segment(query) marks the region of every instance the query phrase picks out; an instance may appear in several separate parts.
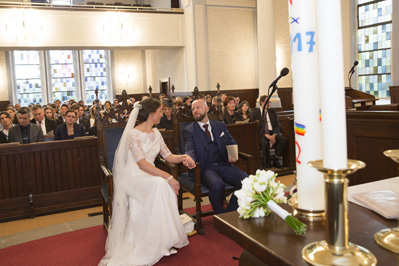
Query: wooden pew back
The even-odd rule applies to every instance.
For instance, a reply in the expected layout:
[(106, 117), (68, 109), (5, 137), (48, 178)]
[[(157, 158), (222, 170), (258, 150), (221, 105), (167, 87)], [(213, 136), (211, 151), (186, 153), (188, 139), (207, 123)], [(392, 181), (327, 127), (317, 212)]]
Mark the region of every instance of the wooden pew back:
[(15, 219), (31, 217), (38, 215), (98, 205), (101, 203), (100, 190), (100, 177), (97, 139), (93, 137), (88, 139), (80, 139), (7, 146), (0, 146), (0, 167), (1, 171), (0, 184), (0, 222)]

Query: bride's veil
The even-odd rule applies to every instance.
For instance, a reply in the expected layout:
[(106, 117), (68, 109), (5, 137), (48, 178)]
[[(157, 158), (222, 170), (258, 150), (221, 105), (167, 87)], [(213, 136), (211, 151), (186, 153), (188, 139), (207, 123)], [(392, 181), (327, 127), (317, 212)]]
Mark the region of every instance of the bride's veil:
[(128, 229), (127, 227), (129, 215), (129, 207), (127, 193), (128, 195), (128, 182), (135, 172), (139, 169), (136, 163), (131, 156), (128, 144), (130, 131), (134, 128), (139, 111), (142, 107), (140, 103), (136, 102), (133, 110), (130, 115), (129, 119), (121, 138), (115, 154), (113, 168), (114, 197), (112, 207), (112, 216), (110, 224), (109, 232), (106, 244), (106, 259), (110, 259), (111, 257), (120, 255), (127, 247), (123, 245), (124, 243), (124, 239), (128, 233)]

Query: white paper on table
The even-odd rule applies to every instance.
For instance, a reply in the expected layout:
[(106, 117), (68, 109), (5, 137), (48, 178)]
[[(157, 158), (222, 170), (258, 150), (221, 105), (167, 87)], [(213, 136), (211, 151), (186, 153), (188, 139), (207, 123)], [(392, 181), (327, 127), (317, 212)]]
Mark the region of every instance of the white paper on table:
[(382, 190), (378, 191), (372, 191), (354, 194), (351, 196), (356, 200), (363, 204), (366, 207), (376, 212), (384, 217), (388, 219), (394, 219), (399, 217), (399, 194), (391, 190)]
[(226, 145), (227, 150), (228, 154), (228, 157), (236, 161), (238, 160), (238, 145)]

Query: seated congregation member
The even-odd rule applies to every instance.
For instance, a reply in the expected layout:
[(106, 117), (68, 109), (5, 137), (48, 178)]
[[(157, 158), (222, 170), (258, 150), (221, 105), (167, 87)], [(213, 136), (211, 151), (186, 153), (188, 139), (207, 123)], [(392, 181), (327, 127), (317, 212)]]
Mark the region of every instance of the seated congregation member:
[(71, 108), (71, 110), (75, 111), (76, 115), (77, 113), (77, 118), (76, 123), (81, 125), (85, 128), (84, 129), (86, 133), (88, 131), (89, 121), (86, 117), (83, 116), (83, 106), (77, 105), (73, 105)]
[(241, 114), (244, 120), (249, 119), (251, 118), (252, 112), (250, 108), (250, 106), (248, 102), (246, 101), (242, 101), (240, 104), (238, 109), (237, 112)]
[(66, 117), (65, 119), (66, 113), (66, 112), (69, 108), (67, 104), (62, 104), (60, 108), (60, 115), (57, 120), (57, 125), (61, 125), (61, 124), (65, 123)]
[[(236, 143), (230, 134), (223, 122), (209, 120), (207, 115), (209, 108), (203, 98), (193, 102), (192, 107), (193, 116), (195, 121), (187, 126), (183, 131), (183, 135), (185, 146), (185, 153), (196, 161), (200, 163), (201, 183), (209, 188), (209, 197), (212, 207), (216, 214), (226, 212), (233, 211), (238, 208), (238, 204), (236, 196), (232, 195), (229, 204), (225, 210), (223, 203), (225, 182), (233, 186), (238, 190), (241, 189), (241, 181), (249, 175), (242, 171), (230, 163), (235, 161), (228, 157), (226, 145), (235, 145)], [(194, 172), (189, 170), (189, 175), (194, 181)]]
[[(264, 95), (260, 97), (260, 109), (255, 110), (252, 114), (251, 119), (251, 123), (257, 120), (260, 121), (260, 141), (265, 143), (265, 149), (266, 167), (271, 169), (271, 159), (273, 162), (273, 166), (278, 168), (282, 168), (282, 167), (278, 160), (282, 155), (287, 145), (287, 139), (282, 135), (280, 126), (276, 111), (269, 107), (269, 102), (265, 109), (266, 115), (262, 114), (263, 107), (268, 96)], [(275, 147), (275, 154), (274, 158), (270, 158), (270, 152), (268, 148)]]
[(223, 113), (224, 122), (227, 124), (234, 124), (238, 121), (242, 121), (244, 120), (241, 114), (235, 111), (235, 102), (234, 97), (230, 96), (227, 96), (224, 103), (225, 107), (224, 114)]
[(11, 123), (15, 125), (17, 125), (19, 123), (18, 120), (18, 116), (17, 116), (15, 111), (14, 108), (10, 107), (8, 107), (7, 109), (6, 107), (6, 112), (8, 112), (11, 116)]
[[(179, 191), (179, 182), (168, 173), (154, 166), (154, 160), (159, 153), (167, 162), (176, 163), (182, 163), (189, 168), (196, 167), (194, 162), (188, 155), (173, 155), (167, 147), (160, 132), (153, 126), (159, 123), (162, 116), (161, 103), (153, 98), (146, 98), (140, 102), (136, 103), (124, 131), (115, 154), (113, 179), (115, 191), (113, 203), (113, 211), (110, 228), (106, 245), (106, 255), (98, 265), (152, 265), (156, 263), (163, 257), (178, 252), (173, 248), (181, 248), (189, 244), (187, 236), (179, 215), (176, 195)], [(135, 127), (136, 119), (142, 123)]]
[(37, 124), (30, 123), (30, 112), (29, 108), (25, 107), (21, 107), (17, 115), (19, 123), (19, 125), (14, 126), (9, 129), (9, 137), (8, 135), (9, 142), (18, 142), (22, 144), (41, 142), (45, 141), (44, 140), (43, 134), (40, 126), (36, 125)]
[(45, 113), (41, 105), (34, 105), (32, 108), (32, 113), (34, 118), (29, 122), (36, 124), (40, 126), (44, 135), (54, 135), (57, 124), (55, 120), (48, 119), (45, 115)]
[(88, 119), (89, 122), (87, 123), (88, 127), (88, 129), (86, 126), (86, 133), (87, 131), (88, 135), (92, 135), (97, 136), (96, 118), (96, 106), (94, 105), (92, 105), (89, 110), (90, 110), (90, 115), (86, 117), (90, 117)]
[(164, 98), (162, 102), (162, 109), (163, 115), (161, 119), (159, 124), (157, 124), (157, 127), (158, 129), (173, 130), (172, 115), (172, 110), (171, 108), (172, 104), (171, 100), (167, 99)]
[(0, 123), (2, 127), (0, 132), (2, 132), (3, 133), (5, 138), (6, 138), (6, 142), (8, 142), (9, 130), (9, 129), (15, 125), (12, 123), (11, 122), (11, 115), (7, 112), (4, 111), (0, 113)]
[(48, 105), (49, 106), (44, 107), (44, 111), (45, 115), (46, 118), (52, 120), (56, 122), (56, 119), (54, 110), (52, 106)]
[(104, 105), (104, 111), (103, 109), (100, 113), (103, 118), (106, 114), (107, 114), (111, 112), (112, 108), (112, 105), (110, 101), (106, 101)]
[(70, 109), (66, 110), (65, 123), (57, 127), (55, 133), (54, 140), (63, 140), (74, 139), (75, 137), (86, 136), (83, 126), (79, 124), (75, 123), (77, 119), (77, 115), (75, 111)]

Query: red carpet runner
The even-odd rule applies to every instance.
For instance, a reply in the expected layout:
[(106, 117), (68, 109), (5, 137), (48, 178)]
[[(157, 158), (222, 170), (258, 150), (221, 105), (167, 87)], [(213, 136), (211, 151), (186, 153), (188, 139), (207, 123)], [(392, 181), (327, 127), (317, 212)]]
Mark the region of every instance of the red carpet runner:
[[(19, 266), (23, 265), (36, 266), (86, 266), (97, 265), (105, 253), (104, 249), (107, 233), (103, 226), (97, 226), (89, 228), (75, 231), (33, 241), (10, 247), (0, 250), (0, 264), (4, 266)], [(155, 265), (160, 266), (201, 266), (205, 265), (230, 266), (238, 265), (238, 261), (232, 258), (241, 256), (242, 248), (224, 235), (219, 234), (213, 226), (213, 216), (204, 218), (204, 223), (206, 234), (204, 237), (197, 234), (189, 238), (190, 244), (182, 249), (175, 255), (163, 258)]]

